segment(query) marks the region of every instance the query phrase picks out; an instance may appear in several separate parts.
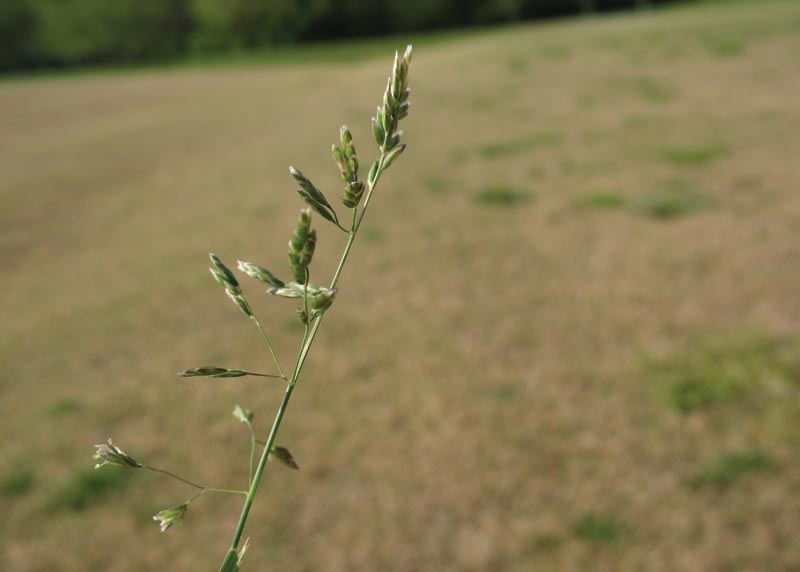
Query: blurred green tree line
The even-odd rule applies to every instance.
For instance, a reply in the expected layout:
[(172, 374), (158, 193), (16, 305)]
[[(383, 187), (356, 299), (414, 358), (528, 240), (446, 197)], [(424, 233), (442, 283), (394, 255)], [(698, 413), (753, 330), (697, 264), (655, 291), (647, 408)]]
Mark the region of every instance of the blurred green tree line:
[(670, 1), (666, 0), (0, 0), (0, 70), (15, 70), (45, 66), (54, 67), (109, 63), (122, 63), (174, 58), (187, 55), (252, 49), (270, 45), (348, 37), (371, 36), (441, 28), (462, 27), (508, 21), (559, 16), (575, 13), (621, 9)]

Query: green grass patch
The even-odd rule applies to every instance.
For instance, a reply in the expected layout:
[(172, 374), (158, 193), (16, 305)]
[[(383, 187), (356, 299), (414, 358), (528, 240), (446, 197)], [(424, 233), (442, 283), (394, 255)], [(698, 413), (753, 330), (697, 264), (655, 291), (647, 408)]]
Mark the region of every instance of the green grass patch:
[(663, 150), (661, 154), (662, 160), (673, 165), (686, 166), (696, 166), (705, 164), (726, 154), (727, 148), (721, 145), (712, 145), (701, 147), (670, 147)]
[(561, 44), (548, 44), (541, 47), (539, 51), (543, 59), (550, 61), (565, 61), (570, 59), (574, 53), (568, 46)]
[(532, 195), (528, 192), (514, 187), (503, 185), (493, 185), (482, 189), (474, 195), (473, 200), (478, 204), (507, 206), (526, 202), (532, 199)]
[(76, 400), (68, 399), (64, 399), (57, 401), (47, 408), (46, 414), (51, 417), (58, 417), (76, 414), (83, 412), (85, 408), (84, 404)]
[(559, 134), (550, 132), (542, 132), (528, 135), (524, 137), (503, 141), (486, 143), (478, 148), (477, 152), (482, 157), (490, 159), (512, 155), (538, 148), (556, 145), (560, 142), (561, 138)]
[(367, 226), (361, 231), (361, 235), (363, 239), (371, 242), (382, 242), (385, 238), (385, 232), (382, 228), (376, 227)]
[(448, 184), (446, 180), (438, 178), (428, 178), (423, 181), (424, 189), (433, 194), (441, 194), (447, 191), (448, 187)]
[(756, 335), (749, 335), (736, 339), (725, 339), (711, 338), (694, 343), (690, 349), (672, 358), (649, 363), (646, 368), (646, 375), (663, 389), (668, 404), (682, 413), (688, 413), (713, 407), (720, 404), (737, 400), (750, 390), (756, 389), (769, 379), (796, 380), (800, 371), (800, 354), (795, 346), (778, 342)]
[(581, 196), (576, 202), (577, 206), (582, 209), (603, 210), (608, 210), (617, 209), (625, 206), (627, 202), (625, 197), (617, 193), (608, 191), (600, 191)]
[(555, 534), (543, 533), (534, 537), (533, 542), (534, 547), (537, 552), (549, 552), (558, 548), (562, 543), (562, 539)]
[(729, 487), (743, 476), (753, 473), (766, 471), (772, 467), (772, 463), (767, 455), (758, 449), (744, 452), (728, 454), (722, 456), (716, 461), (700, 471), (690, 479), (689, 484), (694, 488), (711, 488), (724, 489)]
[(83, 511), (96, 504), (103, 502), (108, 495), (125, 487), (130, 476), (130, 470), (117, 467), (105, 467), (101, 469), (82, 469), (69, 480), (51, 494), (48, 500), (47, 505), (49, 509), (76, 512)]
[(747, 49), (746, 43), (740, 38), (730, 35), (721, 35), (709, 34), (702, 37), (702, 44), (710, 54), (723, 58), (735, 58), (745, 54)]
[(497, 385), (483, 388), (481, 393), (483, 397), (490, 401), (503, 402), (509, 402), (515, 400), (519, 395), (519, 386), (515, 384), (510, 384), (506, 385)]
[(508, 61), (508, 65), (509, 71), (513, 74), (519, 74), (524, 73), (528, 65), (528, 60), (525, 56), (517, 55), (512, 57)]
[(16, 468), (6, 475), (0, 481), (0, 495), (7, 498), (10, 498), (22, 495), (32, 490), (35, 485), (35, 474), (32, 469), (27, 467), (23, 468)]
[(596, 543), (615, 543), (620, 541), (625, 530), (624, 524), (620, 521), (612, 516), (589, 513), (585, 515), (573, 524), (571, 531), (576, 538), (589, 542)]
[(680, 218), (704, 208), (708, 205), (708, 200), (698, 191), (688, 183), (681, 181), (667, 181), (650, 190), (636, 195), (633, 201), (634, 208), (641, 213), (653, 218), (663, 220), (670, 220)]
[(660, 104), (672, 102), (677, 99), (679, 94), (677, 89), (663, 81), (652, 77), (645, 76), (634, 78), (630, 83), (630, 88), (643, 100), (647, 102)]

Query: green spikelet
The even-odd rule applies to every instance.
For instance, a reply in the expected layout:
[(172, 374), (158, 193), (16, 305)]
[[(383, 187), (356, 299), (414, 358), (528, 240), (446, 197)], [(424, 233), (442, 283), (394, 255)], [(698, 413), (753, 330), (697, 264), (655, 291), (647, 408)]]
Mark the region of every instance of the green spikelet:
[(377, 143), (383, 152), (387, 152), (395, 148), (399, 145), (402, 132), (397, 132), (398, 122), (408, 114), (410, 89), (408, 88), (409, 68), (412, 52), (411, 46), (408, 46), (402, 56), (396, 52), (392, 73), (388, 80), (382, 103), (373, 119), (373, 134)]
[(250, 277), (279, 288), (285, 286), (285, 282), (276, 277), (268, 270), (258, 265), (248, 262), (238, 261), (238, 268)]
[(231, 369), (214, 366), (205, 366), (183, 370), (177, 373), (177, 376), (182, 377), (210, 377), (219, 378), (240, 377), (248, 375), (247, 371), (235, 369)]
[(209, 268), (212, 274), (219, 283), (226, 289), (236, 294), (240, 294), (240, 289), (238, 281), (233, 274), (221, 260), (214, 254), (210, 252), (209, 257), (213, 264), (213, 268)]
[(312, 315), (315, 317), (322, 315), (332, 304), (338, 289), (325, 289), (321, 289), (319, 293), (315, 294), (309, 301), (312, 311)]
[(358, 180), (358, 160), (353, 143), (352, 135), (347, 127), (343, 126), (340, 132), (341, 148), (334, 145), (332, 148), (333, 157), (340, 171), (342, 178), (346, 184), (344, 192), (341, 197), (344, 205), (348, 208), (355, 208), (360, 201), (365, 187), (363, 182)]
[[(299, 219), (295, 230), (289, 242), (288, 249), (288, 256), (292, 273), (296, 281), (301, 284), (305, 284), (307, 267), (311, 260), (316, 242), (316, 232), (311, 239), (312, 244), (308, 246), (309, 240), (312, 235), (310, 228), (311, 222), (311, 210), (307, 208), (301, 210)], [(304, 260), (308, 260), (306, 264), (302, 264)]]
[(300, 255), (300, 265), (305, 268), (308, 268), (312, 260), (315, 249), (317, 238), (316, 230), (311, 230)]
[(251, 309), (243, 296), (238, 282), (233, 274), (215, 254), (210, 253), (209, 257), (212, 262), (213, 267), (208, 268), (214, 277), (224, 288), (227, 295), (239, 308), (245, 315), (252, 319), (254, 317)]
[(300, 197), (316, 212), (321, 216), (335, 225), (343, 231), (348, 232), (339, 222), (338, 216), (333, 208), (327, 200), (322, 192), (300, 171), (292, 166), (289, 172), (301, 188), (296, 190)]

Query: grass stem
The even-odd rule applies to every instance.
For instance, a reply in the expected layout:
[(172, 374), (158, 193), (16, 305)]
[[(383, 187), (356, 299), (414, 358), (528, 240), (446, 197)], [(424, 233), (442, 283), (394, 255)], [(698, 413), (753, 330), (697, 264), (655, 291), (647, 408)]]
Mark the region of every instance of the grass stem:
[[(322, 320), (324, 314), (314, 319), (310, 326), (306, 324), (303, 338), (292, 375), (288, 381), (286, 389), (268, 436), (254, 476), (251, 480), (251, 484), (236, 528), (231, 543), (231, 549), (238, 548), (250, 510), (258, 488), (287, 406), (299, 376)], [(354, 211), (352, 230), (348, 234), (348, 239), (333, 278), (330, 285), (331, 290), (335, 287), (339, 279), (368, 206), (369, 200), (382, 172), (385, 157), (383, 153), (379, 159), (379, 164), (376, 176), (367, 191), (364, 204), (360, 212)], [(272, 348), (259, 322), (256, 320), (269, 346), (272, 352)], [(304, 295), (304, 304), (307, 308), (307, 297)]]

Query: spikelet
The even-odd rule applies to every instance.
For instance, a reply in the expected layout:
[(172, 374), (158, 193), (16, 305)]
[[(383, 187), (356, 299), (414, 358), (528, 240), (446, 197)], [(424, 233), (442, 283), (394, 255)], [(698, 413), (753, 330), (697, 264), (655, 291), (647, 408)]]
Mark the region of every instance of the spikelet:
[(337, 290), (336, 288), (332, 289), (324, 288), (308, 300), (314, 317), (317, 317), (323, 314), (333, 303)]
[(409, 74), (409, 68), (412, 52), (412, 48), (409, 44), (402, 56), (396, 51), (392, 73), (388, 80), (383, 99), (382, 105), (378, 107), (376, 116), (372, 118), (373, 134), (377, 143), (385, 155), (396, 149), (400, 149), (384, 161), (384, 169), (403, 151), (404, 147), (400, 145), (400, 139), (402, 132), (397, 130), (398, 122), (408, 115), (410, 90), (408, 86)]
[(164, 532), (173, 526), (177, 522), (182, 520), (188, 508), (188, 502), (180, 505), (174, 506), (163, 510), (152, 517), (154, 521), (158, 522), (161, 532)]
[[(306, 274), (313, 252), (316, 241), (316, 233), (310, 230), (311, 220), (311, 209), (307, 208), (301, 210), (299, 219), (295, 230), (289, 241), (288, 248), (288, 256), (292, 273), (296, 281), (300, 284), (306, 284)], [(309, 241), (313, 242), (309, 247), (308, 243)], [(302, 264), (305, 260), (306, 264)]]
[(344, 192), (341, 197), (344, 205), (348, 208), (355, 208), (360, 201), (365, 187), (363, 182), (358, 180), (358, 161), (351, 134), (347, 126), (343, 126), (340, 132), (341, 148), (333, 144), (332, 149), (333, 157), (340, 171), (342, 178), (346, 184)]
[(238, 261), (238, 268), (244, 273), (250, 277), (276, 287), (282, 287), (285, 285), (284, 281), (276, 277), (267, 269), (253, 263), (241, 261)]
[(97, 469), (105, 465), (114, 465), (126, 468), (141, 468), (143, 465), (128, 455), (120, 448), (113, 443), (111, 439), (108, 439), (107, 444), (101, 444), (95, 445), (96, 449), (94, 459), (99, 461), (94, 468)]
[(344, 231), (347, 231), (339, 223), (337, 214), (324, 195), (301, 171), (292, 166), (290, 166), (290, 173), (294, 178), (301, 188), (296, 190), (300, 196), (314, 211), (327, 220), (331, 222)]
[(183, 370), (177, 373), (177, 376), (182, 377), (206, 377), (219, 378), (242, 377), (250, 374), (246, 371), (237, 369), (231, 369), (214, 366), (203, 366), (200, 367)]
[(209, 268), (212, 275), (224, 288), (227, 295), (239, 308), (244, 314), (250, 318), (254, 318), (252, 311), (243, 296), (238, 282), (233, 274), (215, 254), (210, 253), (209, 256), (214, 266)]

